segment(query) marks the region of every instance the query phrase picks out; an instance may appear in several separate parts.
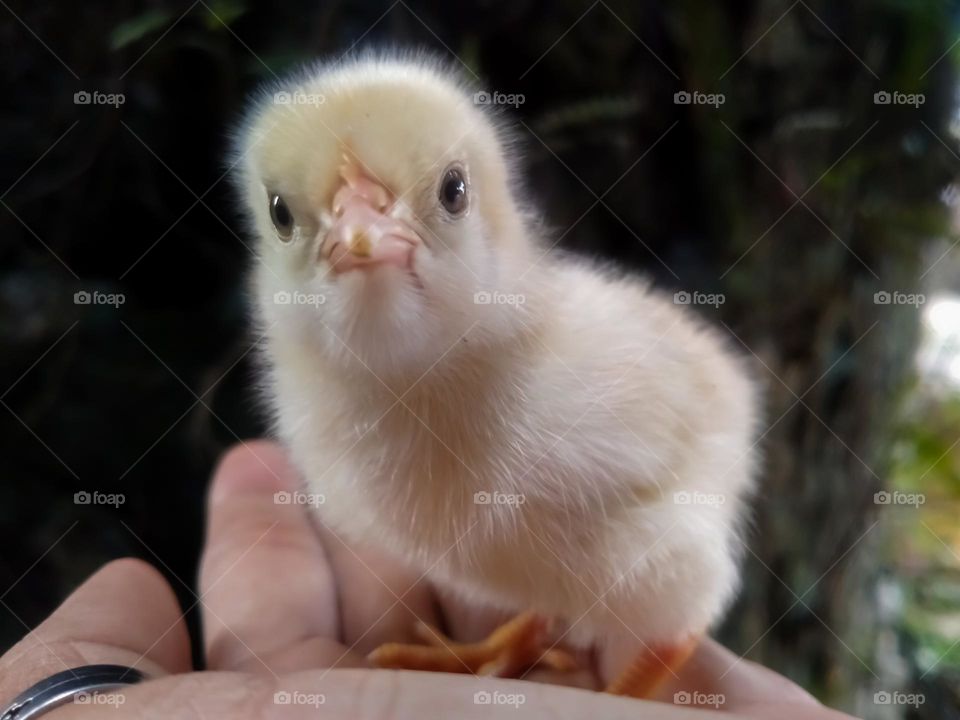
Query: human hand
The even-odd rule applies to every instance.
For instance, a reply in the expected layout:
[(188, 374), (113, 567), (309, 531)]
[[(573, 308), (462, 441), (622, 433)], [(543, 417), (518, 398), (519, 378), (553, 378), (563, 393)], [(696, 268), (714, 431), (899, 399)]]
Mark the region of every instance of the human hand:
[[(175, 595), (161, 574), (148, 564), (130, 559), (111, 562), (80, 586), (49, 618), (0, 659), (0, 708), (37, 681), (71, 667), (103, 663), (137, 667), (151, 678), (146, 682), (103, 694), (95, 703), (65, 705), (44, 718), (104, 718), (107, 705), (115, 718), (314, 717), (321, 705), (326, 718), (454, 716), (464, 718), (503, 717), (708, 718), (688, 707), (628, 699), (549, 683), (566, 682), (602, 688), (619, 669), (622, 658), (611, 649), (599, 648), (578, 655), (582, 669), (569, 677), (534, 670), (527, 681), (369, 669), (364, 655), (386, 641), (412, 641), (410, 633), (415, 617), (444, 626), (454, 639), (471, 640), (485, 635), (504, 618), (471, 609), (434, 591), (430, 584), (375, 553), (348, 547), (331, 530), (315, 528), (301, 505), (274, 503), (274, 493), (296, 489), (296, 474), (277, 445), (256, 441), (231, 450), (218, 467), (209, 495), (208, 534), (201, 565), (199, 597), (207, 671), (193, 672), (188, 634)], [(722, 698), (718, 709), (742, 717), (780, 717), (787, 710), (792, 718), (828, 719), (847, 717), (827, 709), (785, 678), (736, 656), (709, 639), (701, 645), (675, 681), (660, 694), (668, 701), (678, 692), (701, 693), (700, 697)], [(475, 704), (476, 692), (485, 692), (510, 704)]]

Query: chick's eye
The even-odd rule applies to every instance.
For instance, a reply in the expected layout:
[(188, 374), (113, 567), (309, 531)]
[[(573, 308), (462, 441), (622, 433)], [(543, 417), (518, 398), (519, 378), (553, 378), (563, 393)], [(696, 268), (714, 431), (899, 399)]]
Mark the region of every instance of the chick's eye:
[(270, 213), (271, 219), (281, 240), (288, 241), (291, 239), (294, 227), (294, 222), (292, 214), (283, 199), (278, 195), (275, 194), (270, 197)]
[(454, 168), (450, 168), (444, 175), (440, 187), (439, 197), (442, 205), (450, 214), (458, 214), (463, 212), (467, 205), (467, 187), (461, 170)]

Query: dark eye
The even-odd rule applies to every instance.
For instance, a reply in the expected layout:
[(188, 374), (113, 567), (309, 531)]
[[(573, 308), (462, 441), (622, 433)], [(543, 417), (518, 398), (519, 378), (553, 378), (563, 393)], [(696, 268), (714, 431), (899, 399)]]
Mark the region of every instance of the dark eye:
[(275, 194), (270, 197), (270, 213), (271, 219), (281, 240), (288, 241), (291, 239), (294, 227), (294, 222), (292, 214), (283, 199), (278, 195)]
[(467, 208), (467, 186), (461, 170), (457, 168), (450, 168), (444, 174), (439, 191), (439, 199), (444, 208), (451, 214), (460, 214)]

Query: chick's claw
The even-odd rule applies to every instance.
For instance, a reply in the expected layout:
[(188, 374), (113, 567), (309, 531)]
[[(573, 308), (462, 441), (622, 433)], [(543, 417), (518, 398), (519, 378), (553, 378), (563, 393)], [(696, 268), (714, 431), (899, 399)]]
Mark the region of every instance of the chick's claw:
[(367, 657), (377, 667), (386, 668), (474, 674), (501, 677), (518, 677), (533, 667), (542, 666), (566, 672), (577, 668), (572, 656), (564, 650), (545, 646), (547, 624), (543, 619), (532, 613), (523, 613), (498, 628), (482, 641), (474, 643), (459, 643), (450, 639), (433, 626), (419, 622), (415, 628), (415, 633), (426, 645), (391, 643), (380, 646)]

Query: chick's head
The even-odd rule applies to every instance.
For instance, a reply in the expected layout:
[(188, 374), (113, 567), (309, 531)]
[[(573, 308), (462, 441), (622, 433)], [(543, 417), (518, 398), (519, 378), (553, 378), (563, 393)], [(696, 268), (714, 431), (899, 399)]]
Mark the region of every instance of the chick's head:
[(509, 150), (497, 122), (473, 101), (473, 93), (437, 62), (369, 57), (303, 72), (293, 80), (265, 93), (238, 132), (234, 161), (240, 190), (257, 242), (254, 278), (261, 319), (280, 333), (291, 333), (337, 362), (362, 363), (376, 372), (423, 371), (472, 328), (471, 340), (493, 339), (511, 327), (510, 311), (483, 301), (490, 291), (507, 286), (522, 272), (530, 251), (526, 217), (511, 180)]

